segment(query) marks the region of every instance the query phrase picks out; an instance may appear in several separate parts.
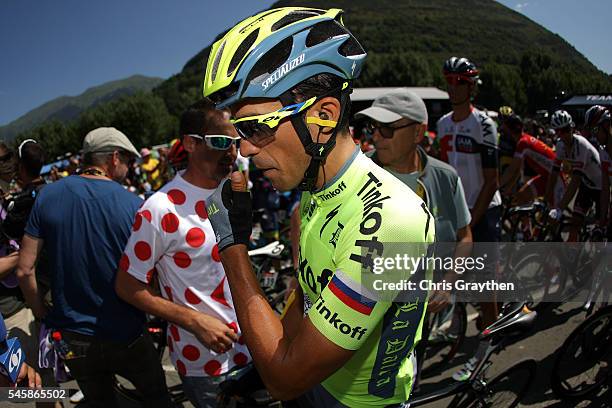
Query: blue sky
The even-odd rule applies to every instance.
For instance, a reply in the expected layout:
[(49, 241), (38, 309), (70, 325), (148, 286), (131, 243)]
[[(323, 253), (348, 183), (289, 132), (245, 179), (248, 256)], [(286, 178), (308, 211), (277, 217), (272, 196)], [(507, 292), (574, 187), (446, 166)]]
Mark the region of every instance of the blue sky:
[[(62, 95), (78, 95), (89, 87), (136, 74), (166, 78), (180, 71), (186, 61), (211, 42), (218, 33), (244, 18), (269, 7), (274, 0), (227, 0), (220, 2), (201, 0), (116, 0), (93, 1), (72, 0), (1, 0), (0, 8), (0, 125), (5, 124), (45, 102)], [(603, 71), (612, 73), (612, 58), (608, 20), (612, 15), (612, 0), (499, 0), (505, 5), (520, 12), (566, 39)]]

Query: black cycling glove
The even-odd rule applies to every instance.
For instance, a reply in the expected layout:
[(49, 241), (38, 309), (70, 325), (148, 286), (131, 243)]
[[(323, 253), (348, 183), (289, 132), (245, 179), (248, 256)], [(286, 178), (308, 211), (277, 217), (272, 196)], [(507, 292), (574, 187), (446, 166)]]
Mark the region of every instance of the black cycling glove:
[(252, 229), (252, 206), (250, 192), (246, 191), (233, 191), (230, 178), (222, 181), (213, 194), (206, 200), (208, 216), (214, 230), (219, 250), (220, 251), (232, 245), (239, 244), (243, 244), (248, 245)]

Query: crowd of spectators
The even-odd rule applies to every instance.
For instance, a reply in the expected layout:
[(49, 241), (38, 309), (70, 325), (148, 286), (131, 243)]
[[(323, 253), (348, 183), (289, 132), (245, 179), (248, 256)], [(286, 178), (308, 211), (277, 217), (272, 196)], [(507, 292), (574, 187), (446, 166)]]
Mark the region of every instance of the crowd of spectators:
[[(279, 239), (280, 223), (288, 220), (299, 199), (298, 190), (280, 194), (246, 158), (241, 156), (235, 143), (219, 149), (206, 139), (206, 134), (238, 139), (227, 119), (204, 100), (186, 110), (181, 121), (181, 137), (165, 145), (136, 149), (125, 135), (115, 128), (97, 128), (84, 137), (83, 150), (46, 166), (43, 148), (36, 140), (25, 140), (15, 150), (0, 142), (0, 191), (2, 195), (0, 241), (0, 309), (13, 335), (21, 339), (30, 366), (39, 367), (38, 352), (60, 338), (80, 358), (66, 359), (66, 366), (88, 398), (104, 407), (111, 403), (114, 373), (130, 379), (145, 395), (149, 406), (168, 405), (164, 375), (150, 339), (142, 335), (145, 312), (170, 322), (169, 350), (188, 396), (197, 407), (214, 403), (216, 385), (232, 367), (246, 364), (251, 358), (243, 342), (212, 231), (203, 201), (232, 169), (242, 171), (247, 177), (264, 242)], [(458, 175), (435, 159), (446, 157), (437, 133), (427, 129), (425, 105), (411, 92), (397, 92), (410, 113), (399, 118), (420, 123), (415, 140), (419, 154), (429, 165), (447, 169), (457, 186)], [(514, 117), (508, 122), (508, 109), (499, 109), (505, 114), (493, 115), (500, 124), (521, 120), (521, 129), (515, 137), (490, 123), (499, 144), (500, 163), (494, 162), (495, 172), (504, 172), (504, 157), (515, 157), (516, 138), (527, 132), (551, 148), (555, 145), (555, 132), (537, 120)], [(368, 156), (383, 158), (384, 149), (375, 156), (374, 147), (381, 148), (391, 138), (381, 136), (386, 124), (367, 130), (373, 119), (364, 126), (357, 120), (351, 130), (355, 141)], [(57, 360), (40, 369), (43, 386), (53, 386), (66, 377), (58, 373)], [(468, 215), (451, 230), (451, 239), (463, 240), (459, 231), (471, 221)], [(418, 185), (412, 186), (415, 172), (395, 174), (418, 193)], [(396, 101), (389, 109), (401, 109), (401, 103)], [(462, 191), (457, 201), (467, 205)]]
[[(151, 147), (144, 147), (140, 149), (140, 153), (141, 157), (131, 163), (130, 164), (127, 176), (123, 182), (124, 186), (130, 191), (138, 195), (142, 198), (158, 190), (169, 181), (173, 178), (176, 173), (175, 169), (170, 165), (168, 160), (169, 148), (172, 144), (177, 142), (178, 138), (166, 145)], [(42, 176), (49, 184), (71, 175), (77, 174), (82, 167), (82, 163), (83, 157), (82, 153), (67, 153), (67, 157), (44, 166)]]

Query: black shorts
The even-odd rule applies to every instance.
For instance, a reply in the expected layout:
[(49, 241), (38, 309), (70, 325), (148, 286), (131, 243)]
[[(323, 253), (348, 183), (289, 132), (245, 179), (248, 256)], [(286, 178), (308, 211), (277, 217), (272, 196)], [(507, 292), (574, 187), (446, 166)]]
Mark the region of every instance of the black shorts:
[(486, 258), (485, 266), (480, 272), (468, 274), (467, 280), (482, 282), (496, 278), (497, 268), (500, 256), (498, 243), (501, 239), (501, 226), (502, 206), (495, 206), (487, 209), (485, 213), (479, 222), (472, 227), (472, 236), (474, 245), (472, 253), (472, 257), (476, 258), (481, 257)]
[(573, 214), (584, 217), (592, 207), (595, 203), (596, 213), (596, 219), (599, 219), (601, 212), (601, 201), (600, 203), (601, 190), (593, 189), (586, 186), (585, 184), (581, 183), (579, 187), (577, 195), (575, 201), (573, 210)]

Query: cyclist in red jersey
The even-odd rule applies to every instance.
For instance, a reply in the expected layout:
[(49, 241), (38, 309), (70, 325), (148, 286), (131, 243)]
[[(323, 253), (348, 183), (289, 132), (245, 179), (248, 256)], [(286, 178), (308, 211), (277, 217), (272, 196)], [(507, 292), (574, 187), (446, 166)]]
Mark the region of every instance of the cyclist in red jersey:
[[(502, 194), (506, 196), (513, 194), (516, 183), (520, 181), (523, 165), (537, 175), (532, 177), (519, 188), (512, 199), (512, 205), (522, 205), (532, 202), (538, 197), (543, 197), (546, 191), (547, 182), (552, 170), (555, 158), (555, 152), (543, 142), (524, 132), (523, 120), (517, 115), (513, 114), (504, 119), (501, 129), (504, 136), (511, 138), (516, 144), (512, 162), (504, 172), (500, 183)], [(557, 201), (564, 188), (563, 181), (559, 178), (555, 191), (555, 201)]]

